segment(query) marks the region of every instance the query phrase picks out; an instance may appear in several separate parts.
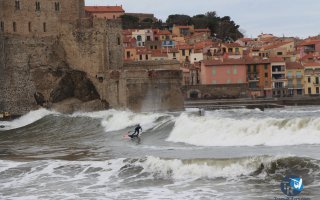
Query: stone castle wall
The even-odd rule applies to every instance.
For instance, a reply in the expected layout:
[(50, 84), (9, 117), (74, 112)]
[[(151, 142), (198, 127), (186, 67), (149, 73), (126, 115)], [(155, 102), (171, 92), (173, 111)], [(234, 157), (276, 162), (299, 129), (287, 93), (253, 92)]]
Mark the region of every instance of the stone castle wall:
[(144, 61), (142, 62), (133, 62), (124, 64), (125, 86), (127, 93), (126, 106), (132, 110), (138, 111), (142, 110), (143, 111), (176, 110), (182, 110), (184, 106), (183, 103), (183, 99), (181, 90), (182, 82), (182, 73), (179, 67), (179, 63), (175, 61)]
[[(9, 111), (16, 114), (22, 114), (28, 111), (32, 108), (36, 106), (36, 103), (33, 96), (36, 91), (36, 83), (33, 78), (32, 72), (37, 69), (41, 69), (43, 66), (55, 65), (55, 62), (50, 54), (51, 50), (50, 47), (53, 42), (52, 38), (44, 38), (41, 40), (30, 38), (29, 39), (16, 37), (8, 37), (0, 36), (0, 87), (1, 94), (0, 97), (0, 111)], [(50, 78), (48, 77), (44, 84), (39, 83), (39, 86), (43, 87), (50, 82)]]

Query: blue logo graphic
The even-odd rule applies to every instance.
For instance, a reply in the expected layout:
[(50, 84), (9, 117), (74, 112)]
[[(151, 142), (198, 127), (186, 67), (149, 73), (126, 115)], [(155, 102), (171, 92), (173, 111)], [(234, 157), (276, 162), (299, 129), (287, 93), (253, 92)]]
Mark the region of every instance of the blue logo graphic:
[(294, 176), (286, 176), (281, 183), (281, 185), (280, 186), (283, 193), (288, 196), (298, 196), (296, 195), (300, 194), (304, 187), (303, 183), (302, 178)]

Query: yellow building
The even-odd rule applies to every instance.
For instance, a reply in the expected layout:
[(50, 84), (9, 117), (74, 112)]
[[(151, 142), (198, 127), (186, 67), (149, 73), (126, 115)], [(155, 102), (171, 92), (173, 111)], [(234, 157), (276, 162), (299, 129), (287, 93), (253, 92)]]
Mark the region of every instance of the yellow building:
[(172, 29), (172, 34), (177, 37), (185, 36), (189, 36), (194, 34), (195, 30), (193, 25), (189, 26), (178, 26), (174, 25)]
[(297, 96), (302, 95), (305, 93), (304, 84), (304, 69), (301, 63), (295, 62), (286, 62), (286, 75), (288, 82), (288, 94), (291, 96)]
[(320, 63), (305, 63), (303, 64), (304, 68), (304, 75), (305, 73), (304, 80), (305, 84), (304, 86), (305, 92), (305, 94), (310, 95), (319, 95), (320, 93)]
[(126, 49), (125, 47), (124, 54), (124, 58), (125, 60), (129, 60), (133, 61), (138, 60), (137, 55), (137, 48), (135, 47), (127, 47)]
[(179, 62), (181, 63), (188, 62), (192, 61), (190, 59), (192, 52), (193, 54), (193, 48), (195, 48), (191, 45), (178, 45), (177, 47), (179, 51)]

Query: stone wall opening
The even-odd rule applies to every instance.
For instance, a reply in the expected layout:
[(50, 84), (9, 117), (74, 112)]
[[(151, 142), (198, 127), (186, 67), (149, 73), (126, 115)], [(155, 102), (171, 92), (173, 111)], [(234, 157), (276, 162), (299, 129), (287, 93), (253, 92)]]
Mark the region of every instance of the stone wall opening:
[(4, 22), (2, 20), (0, 23), (0, 31), (3, 32), (4, 32)]
[(13, 22), (13, 32), (16, 32), (17, 30), (16, 22)]

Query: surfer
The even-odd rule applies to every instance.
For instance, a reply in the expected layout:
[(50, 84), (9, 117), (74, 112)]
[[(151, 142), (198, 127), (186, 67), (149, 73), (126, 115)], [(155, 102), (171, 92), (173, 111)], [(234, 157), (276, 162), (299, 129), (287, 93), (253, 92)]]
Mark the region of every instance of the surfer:
[(135, 128), (134, 133), (130, 135), (127, 135), (131, 138), (136, 138), (134, 137), (139, 138), (140, 129), (142, 133), (142, 128), (139, 123)]

